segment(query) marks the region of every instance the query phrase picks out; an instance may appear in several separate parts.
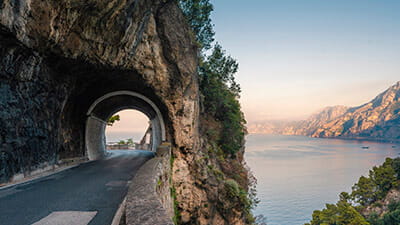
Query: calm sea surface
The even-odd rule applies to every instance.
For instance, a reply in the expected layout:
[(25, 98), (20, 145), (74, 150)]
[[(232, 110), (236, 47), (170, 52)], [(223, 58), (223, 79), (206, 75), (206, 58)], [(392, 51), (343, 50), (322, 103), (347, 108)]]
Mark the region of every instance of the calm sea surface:
[(121, 140), (125, 140), (131, 138), (134, 140), (132, 141), (140, 141), (144, 135), (144, 133), (140, 132), (107, 132), (106, 130), (106, 141), (109, 142), (116, 142)]
[[(400, 152), (400, 146), (391, 144), (333, 139), (319, 139), (300, 136), (279, 136), (256, 134), (247, 135), (246, 152), (246, 159), (247, 163), (254, 173), (258, 181), (257, 190), (260, 203), (254, 211), (255, 215), (263, 214), (267, 219), (267, 225), (300, 225), (310, 221), (313, 210), (323, 208), (326, 203), (337, 203), (339, 193), (343, 191), (349, 192), (352, 186), (361, 175), (367, 175), (369, 169), (375, 165), (381, 164), (386, 157), (397, 157)], [(369, 149), (362, 149), (361, 146), (369, 146)]]

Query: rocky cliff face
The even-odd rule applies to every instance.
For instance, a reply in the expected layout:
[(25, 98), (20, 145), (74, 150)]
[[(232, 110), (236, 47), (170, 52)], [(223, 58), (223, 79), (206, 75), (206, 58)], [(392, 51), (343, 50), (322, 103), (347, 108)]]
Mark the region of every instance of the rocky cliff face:
[(91, 0), (87, 1), (69, 0), (2, 0), (0, 6), (0, 183), (8, 181), (14, 174), (25, 173), (47, 165), (53, 165), (63, 158), (85, 156), (85, 131), (86, 113), (91, 104), (98, 98), (113, 91), (128, 90), (137, 92), (152, 100), (160, 109), (166, 123), (167, 139), (171, 142), (174, 159), (173, 170), (173, 185), (175, 189), (182, 224), (242, 224), (243, 220), (241, 212), (222, 215), (212, 207), (223, 203), (217, 198), (211, 201), (208, 193), (221, 191), (221, 187), (212, 187), (200, 184), (205, 177), (200, 177), (200, 171), (208, 167), (199, 160), (207, 154), (207, 139), (199, 134), (199, 101), (198, 78), (196, 74), (197, 62), (197, 47), (190, 34), (190, 30), (182, 14), (175, 1), (161, 0), (148, 1), (144, 0)]
[(289, 135), (303, 135), (315, 137), (329, 137), (356, 138), (387, 141), (400, 141), (400, 81), (384, 92), (380, 94), (371, 101), (361, 106), (349, 108), (344, 106), (339, 106), (327, 107), (320, 112), (313, 115), (306, 120), (300, 121), (281, 123), (269, 123), (266, 130), (270, 133)]
[(379, 95), (370, 102), (358, 107), (349, 108), (344, 114), (322, 125), (315, 131), (311, 133), (311, 136), (316, 137), (335, 137), (358, 138), (364, 138), (368, 139), (393, 141), (400, 140), (400, 81)]

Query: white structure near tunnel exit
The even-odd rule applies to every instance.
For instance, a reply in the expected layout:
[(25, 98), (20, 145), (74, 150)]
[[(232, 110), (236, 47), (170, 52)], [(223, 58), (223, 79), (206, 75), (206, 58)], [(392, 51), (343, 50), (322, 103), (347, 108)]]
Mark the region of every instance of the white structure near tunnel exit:
[(87, 117), (85, 135), (85, 145), (87, 157), (91, 160), (95, 160), (104, 157), (106, 152), (105, 139), (105, 131), (107, 124), (107, 120), (114, 114), (122, 110), (129, 109), (135, 109), (145, 114), (149, 118), (152, 129), (151, 133), (150, 150), (155, 152), (157, 148), (163, 141), (166, 141), (166, 133), (164, 119), (159, 109), (154, 102), (142, 94), (136, 92), (125, 90), (108, 93), (95, 100), (89, 108), (87, 112)]

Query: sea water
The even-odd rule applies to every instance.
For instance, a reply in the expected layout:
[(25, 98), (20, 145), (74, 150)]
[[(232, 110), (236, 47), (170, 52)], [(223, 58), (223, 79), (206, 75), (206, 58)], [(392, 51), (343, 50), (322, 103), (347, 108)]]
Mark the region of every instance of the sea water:
[(251, 134), (247, 136), (245, 157), (248, 165), (252, 170), (258, 181), (257, 189), (260, 202), (258, 206), (254, 211), (255, 216), (261, 214), (265, 216), (268, 225), (300, 225), (310, 221), (313, 210), (324, 208), (326, 203), (337, 203), (339, 193), (345, 191), (350, 192), (353, 184), (357, 182), (358, 178), (363, 175), (367, 175), (369, 170), (374, 166), (382, 164), (386, 157), (395, 157), (399, 155), (400, 147), (394, 144), (347, 140), (313, 138), (301, 136), (280, 136), (256, 134)]

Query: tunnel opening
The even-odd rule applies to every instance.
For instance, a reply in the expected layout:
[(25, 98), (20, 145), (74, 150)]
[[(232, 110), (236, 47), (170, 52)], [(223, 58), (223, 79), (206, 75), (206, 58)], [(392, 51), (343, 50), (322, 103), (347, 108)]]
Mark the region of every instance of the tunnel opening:
[[(62, 160), (78, 158), (83, 159), (94, 159), (102, 156), (105, 149), (104, 144), (105, 137), (104, 130), (108, 118), (117, 112), (129, 109), (138, 111), (144, 114), (155, 128), (153, 138), (157, 139), (152, 144), (152, 151), (155, 151), (160, 143), (164, 141), (171, 142), (173, 130), (169, 117), (169, 111), (161, 97), (159, 92), (155, 91), (153, 87), (145, 81), (141, 75), (135, 71), (130, 71), (109, 68), (101, 66), (94, 66), (88, 63), (68, 63), (68, 61), (61, 61), (53, 65), (61, 73), (70, 73), (74, 74), (73, 79), (69, 81), (68, 97), (63, 104), (63, 109), (60, 119), (60, 123), (61, 131), (58, 136), (60, 143), (57, 153), (57, 158)], [(93, 158), (89, 152), (96, 153), (95, 148), (99, 149)]]
[(139, 111), (130, 109), (117, 112), (108, 119), (106, 128), (105, 132), (106, 144), (106, 151), (121, 150), (150, 150), (151, 144), (152, 133), (152, 129), (151, 124), (149, 119), (146, 115)]
[(146, 132), (149, 133), (147, 150), (155, 152), (158, 146), (164, 141), (166, 141), (166, 132), (164, 120), (160, 110), (154, 102), (142, 94), (136, 92), (123, 90), (124, 91), (117, 91), (105, 94), (94, 101), (86, 113), (87, 118), (85, 132), (85, 143), (86, 155), (89, 160), (95, 160), (100, 159), (106, 156), (106, 132), (107, 122), (111, 116), (120, 111), (130, 109), (136, 110), (147, 116), (149, 120), (149, 130)]

